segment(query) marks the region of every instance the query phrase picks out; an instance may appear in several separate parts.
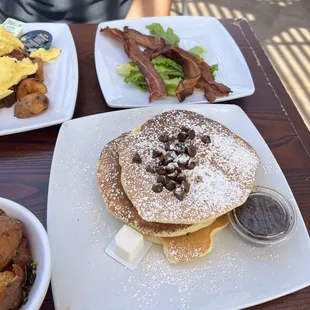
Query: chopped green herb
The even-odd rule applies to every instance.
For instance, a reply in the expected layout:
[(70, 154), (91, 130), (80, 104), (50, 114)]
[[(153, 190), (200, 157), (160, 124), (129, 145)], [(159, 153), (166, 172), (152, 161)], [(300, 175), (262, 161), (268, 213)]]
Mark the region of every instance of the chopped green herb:
[(37, 267), (38, 263), (36, 262), (32, 262), (28, 264), (26, 268), (27, 273), (26, 282), (23, 288), (23, 304), (24, 304), (28, 301), (28, 297), (31, 289), (33, 285), (36, 278)]

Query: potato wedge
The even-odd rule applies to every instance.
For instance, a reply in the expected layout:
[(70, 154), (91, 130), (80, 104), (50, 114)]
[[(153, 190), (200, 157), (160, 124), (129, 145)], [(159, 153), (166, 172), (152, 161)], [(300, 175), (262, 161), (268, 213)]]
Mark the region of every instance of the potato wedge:
[(34, 58), (33, 57), (32, 62), (37, 64), (38, 65), (38, 69), (36, 73), (32, 76), (33, 78), (40, 82), (44, 82), (44, 65), (43, 61), (39, 58)]
[(45, 94), (47, 93), (47, 89), (45, 85), (42, 83), (34, 79), (27, 78), (27, 79), (22, 80), (17, 87), (16, 98), (19, 99), (20, 99), (30, 94), (35, 93)]
[(17, 101), (14, 107), (14, 113), (15, 117), (22, 119), (24, 118), (28, 118), (34, 115), (37, 115), (41, 113), (48, 108), (49, 101), (46, 95), (39, 93), (32, 93), (18, 100)]
[(18, 220), (2, 215), (4, 216), (0, 216), (0, 250), (1, 248), (0, 255), (0, 270), (1, 272), (4, 268), (10, 261), (18, 247), (22, 238), (23, 234), (23, 224)]

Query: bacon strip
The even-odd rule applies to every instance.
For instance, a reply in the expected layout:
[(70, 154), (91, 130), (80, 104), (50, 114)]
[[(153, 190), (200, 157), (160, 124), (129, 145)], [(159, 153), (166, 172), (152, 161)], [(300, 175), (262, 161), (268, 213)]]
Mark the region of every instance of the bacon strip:
[(124, 27), (124, 31), (126, 31), (128, 38), (133, 39), (137, 44), (147, 48), (150, 49), (154, 50), (156, 49), (163, 48), (165, 45), (165, 40), (161, 39), (159, 40), (153, 36), (143, 34), (133, 29), (127, 28), (129, 27)]
[(197, 81), (200, 79), (201, 73), (199, 68), (196, 63), (185, 55), (180, 53), (174, 46), (170, 46), (169, 49), (167, 47), (163, 54), (164, 56), (173, 60), (183, 67), (184, 73), (184, 80), (181, 80), (178, 85), (176, 91), (176, 95), (179, 101), (182, 102), (189, 96), (193, 94)]
[(198, 67), (200, 71), (201, 79), (197, 83), (196, 87), (204, 89), (204, 94), (207, 100), (211, 103), (215, 101), (217, 97), (227, 96), (231, 91), (231, 89), (223, 84), (215, 82), (212, 76), (210, 68), (208, 64), (203, 60), (197, 56), (181, 48), (169, 45), (166, 45), (164, 48), (155, 50), (156, 51), (146, 50), (144, 52), (145, 56), (154, 59), (160, 55), (169, 56), (169, 50), (173, 49), (176, 52), (183, 57), (188, 59), (195, 63)]
[(149, 102), (167, 96), (167, 90), (163, 80), (159, 74), (155, 69), (152, 64), (149, 58), (147, 58), (139, 48), (135, 40), (127, 36), (127, 28), (124, 31), (124, 48), (127, 53), (129, 57), (138, 67), (144, 76), (147, 82), (150, 94), (149, 98)]
[[(134, 40), (137, 44), (152, 50), (163, 48), (165, 45), (165, 40), (161, 39), (159, 40), (153, 36), (143, 34), (133, 29), (127, 28), (129, 27), (124, 27), (124, 31), (126, 30), (127, 36), (127, 37)], [(102, 32), (106, 35), (110, 37), (112, 37), (122, 42), (123, 44), (124, 40), (124, 32), (120, 30), (116, 28), (111, 28), (107, 26), (99, 31)]]
[(121, 42), (123, 43), (124, 41), (124, 35), (123, 31), (120, 30), (116, 28), (111, 28), (107, 26), (107, 27), (101, 29), (100, 32), (103, 32), (105, 36), (106, 35), (112, 38), (116, 39)]

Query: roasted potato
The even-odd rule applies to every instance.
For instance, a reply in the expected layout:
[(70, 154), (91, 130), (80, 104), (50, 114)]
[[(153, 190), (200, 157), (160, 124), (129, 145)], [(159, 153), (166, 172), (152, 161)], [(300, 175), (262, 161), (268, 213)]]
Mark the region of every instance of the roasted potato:
[(32, 259), (28, 248), (28, 243), (27, 239), (23, 237), (14, 255), (11, 260), (12, 263), (17, 265), (21, 267), (23, 269), (25, 269), (28, 264), (31, 263)]
[(22, 302), (23, 296), (22, 286), (25, 280), (25, 272), (17, 265), (13, 265), (11, 271), (0, 272), (0, 304), (1, 310), (15, 310), (19, 309)]
[(21, 241), (23, 234), (23, 224), (17, 220), (4, 215), (0, 216), (0, 250), (1, 248), (0, 257), (0, 271), (2, 271), (10, 261), (14, 255)]
[(38, 65), (38, 69), (36, 73), (32, 76), (33, 78), (40, 82), (44, 82), (44, 65), (43, 61), (39, 58), (34, 58), (33, 57), (32, 62), (37, 64)]
[(28, 95), (34, 93), (46, 94), (47, 93), (47, 89), (45, 85), (42, 83), (34, 79), (27, 78), (27, 79), (22, 80), (17, 87), (16, 98), (19, 99), (23, 98)]
[(42, 112), (48, 108), (49, 101), (47, 97), (43, 94), (39, 93), (32, 93), (18, 100), (17, 101), (14, 107), (14, 113), (15, 117), (20, 118), (28, 118), (34, 115), (40, 114)]

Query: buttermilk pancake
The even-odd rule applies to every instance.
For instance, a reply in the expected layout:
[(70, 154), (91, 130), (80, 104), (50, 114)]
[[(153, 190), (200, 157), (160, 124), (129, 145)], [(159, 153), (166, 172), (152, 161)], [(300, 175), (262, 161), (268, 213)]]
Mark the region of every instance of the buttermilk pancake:
[(211, 224), (213, 220), (197, 224), (188, 225), (164, 224), (152, 222), (148, 222), (142, 219), (123, 190), (121, 183), (121, 171), (118, 159), (118, 151), (127, 147), (128, 141), (128, 134), (124, 134), (110, 142), (104, 147), (99, 160), (97, 172), (99, 187), (104, 199), (108, 211), (117, 218), (125, 222), (125, 223), (143, 234), (151, 235), (159, 237), (170, 237), (182, 235), (196, 231)]
[(254, 149), (247, 143), (224, 126), (197, 113), (183, 110), (172, 110), (153, 117), (141, 126), (133, 130), (128, 136), (127, 147), (121, 150), (119, 154), (119, 161), (121, 168), (121, 180), (124, 191), (142, 219), (148, 222), (152, 222), (176, 224), (196, 224), (214, 219), (243, 204), (248, 197), (254, 184), (255, 174), (260, 161)]
[(211, 225), (195, 232), (185, 235), (177, 237), (171, 237), (165, 238), (150, 236), (144, 236), (150, 241), (162, 245), (164, 253), (168, 261), (171, 263), (177, 264), (184, 263), (195, 260), (204, 256), (209, 253), (212, 249), (213, 245), (213, 236), (222, 229), (228, 225), (229, 219), (227, 215), (223, 215), (215, 220)]

